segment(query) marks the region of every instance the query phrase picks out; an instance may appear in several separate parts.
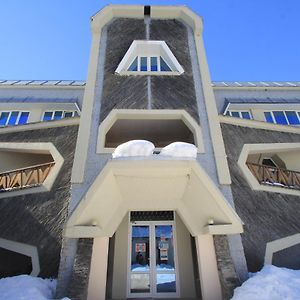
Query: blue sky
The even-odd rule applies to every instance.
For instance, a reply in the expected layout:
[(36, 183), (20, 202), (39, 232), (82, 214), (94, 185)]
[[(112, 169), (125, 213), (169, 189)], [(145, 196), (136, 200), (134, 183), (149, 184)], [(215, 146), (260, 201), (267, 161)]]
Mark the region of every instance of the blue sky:
[(90, 29), (90, 17), (108, 3), (117, 4), (157, 4), (162, 5), (183, 4), (188, 6), (204, 18), (204, 39), (212, 80), (248, 80), (257, 81), (261, 80), (300, 81), (300, 0), (201, 0), (171, 1), (161, 0), (144, 2), (131, 0), (122, 1), (80, 0), (7, 0), (1, 3), (0, 16), (0, 79), (68, 79), (85, 80), (87, 72), (91, 38)]

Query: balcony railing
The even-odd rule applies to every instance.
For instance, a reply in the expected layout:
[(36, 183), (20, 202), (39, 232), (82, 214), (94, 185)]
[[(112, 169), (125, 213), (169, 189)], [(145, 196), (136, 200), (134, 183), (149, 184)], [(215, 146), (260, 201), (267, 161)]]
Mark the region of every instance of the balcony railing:
[(246, 164), (252, 173), (256, 178), (260, 184), (287, 188), (300, 190), (300, 172), (293, 171), (281, 168), (246, 162)]
[(47, 163), (41, 164), (14, 170), (6, 172), (0, 174), (0, 192), (12, 191), (13, 190), (34, 187), (42, 185), (45, 180), (46, 179), (55, 163), (56, 162), (51, 162)]

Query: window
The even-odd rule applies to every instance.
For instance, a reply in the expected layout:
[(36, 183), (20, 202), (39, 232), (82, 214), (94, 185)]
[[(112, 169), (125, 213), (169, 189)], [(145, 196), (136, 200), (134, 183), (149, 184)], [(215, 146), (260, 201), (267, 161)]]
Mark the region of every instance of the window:
[(246, 119), (252, 119), (252, 117), (250, 111), (232, 111), (228, 110), (226, 113), (226, 115), (228, 115), (232, 117), (234, 117)]
[(117, 68), (115, 72), (121, 75), (143, 75), (147, 74), (156, 75), (179, 75), (185, 72), (167, 45), (164, 41), (133, 41), (131, 45), (123, 58)]
[(43, 116), (42, 121), (46, 121), (57, 120), (64, 118), (68, 118), (72, 117), (77, 116), (77, 112), (75, 111), (46, 111)]
[(152, 56), (150, 57), (136, 57), (130, 66), (129, 65), (128, 71), (133, 72), (172, 72), (171, 68), (168, 65), (162, 57), (156, 57)]
[(0, 126), (10, 126), (26, 124), (28, 120), (29, 116), (29, 112), (19, 111), (3, 111), (5, 112), (0, 112)]
[(265, 111), (264, 113), (266, 121), (270, 123), (273, 123), (285, 125), (300, 125), (300, 112), (292, 111)]

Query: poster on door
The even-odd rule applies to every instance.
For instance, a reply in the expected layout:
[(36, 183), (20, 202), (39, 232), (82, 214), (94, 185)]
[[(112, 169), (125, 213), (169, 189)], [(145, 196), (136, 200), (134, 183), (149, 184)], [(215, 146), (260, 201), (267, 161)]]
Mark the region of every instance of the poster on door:
[(142, 253), (146, 252), (146, 243), (136, 243), (135, 246), (135, 252), (138, 253), (138, 252)]

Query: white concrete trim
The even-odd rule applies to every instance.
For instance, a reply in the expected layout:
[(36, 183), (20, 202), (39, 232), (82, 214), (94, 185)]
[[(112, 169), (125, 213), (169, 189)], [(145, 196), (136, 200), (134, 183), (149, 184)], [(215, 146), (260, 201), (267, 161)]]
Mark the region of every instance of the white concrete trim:
[(215, 249), (213, 239), (213, 235), (199, 235), (195, 237), (196, 246), (198, 262), (198, 268), (200, 277), (202, 300), (222, 300), (222, 292), (219, 277), (217, 265)]
[[(184, 71), (182, 67), (168, 46), (165, 41), (147, 40), (134, 40), (119, 64), (115, 72), (121, 75), (167, 75), (181, 75)], [(128, 69), (133, 60), (139, 56), (143, 56), (148, 57), (152, 56), (159, 57), (161, 56), (166, 62), (171, 69), (171, 72), (153, 71), (128, 71)]]
[(45, 122), (30, 123), (22, 125), (11, 126), (3, 127), (0, 128), (0, 134), (5, 134), (10, 133), (27, 131), (32, 130), (36, 130), (52, 128), (68, 126), (72, 126), (79, 125), (79, 117), (73, 117), (71, 118), (67, 118)]
[(198, 124), (185, 110), (169, 110), (165, 109), (159, 110), (160, 109), (152, 110), (146, 110), (124, 109), (113, 109), (108, 115), (105, 119), (100, 125), (98, 130), (97, 147), (97, 153), (112, 153), (115, 148), (111, 148), (105, 147), (105, 141), (106, 135), (110, 129), (114, 124), (117, 120), (124, 119), (129, 119), (136, 120), (140, 119), (161, 120), (168, 120), (178, 119), (183, 121), (186, 126), (190, 129), (194, 136), (195, 144), (198, 150), (198, 153), (204, 153), (204, 146), (201, 127)]
[(37, 276), (40, 272), (40, 267), (38, 251), (37, 247), (23, 243), (13, 241), (1, 238), (0, 239), (0, 247), (14, 252), (22, 254), (31, 258), (32, 264), (32, 271), (29, 275), (33, 276)]
[(258, 129), (262, 129), (274, 131), (285, 132), (291, 133), (300, 134), (300, 128), (295, 126), (287, 125), (276, 124), (262, 121), (251, 120), (221, 115), (219, 115), (219, 120), (221, 123), (240, 126)]
[(101, 238), (94, 238), (93, 242), (93, 246), (90, 271), (88, 286), (88, 291), (87, 300), (105, 300), (106, 292), (107, 271), (108, 261), (108, 257), (109, 237), (103, 237)]
[[(127, 212), (133, 210), (173, 210), (178, 213), (189, 231), (194, 236), (208, 232), (216, 234), (230, 234), (243, 232), (242, 223), (239, 217), (207, 174), (195, 160), (165, 160), (161, 159), (143, 160), (126, 159), (122, 160), (110, 160), (102, 170), (83, 198), (69, 217), (64, 230), (64, 235), (71, 238), (112, 236)], [(213, 224), (208, 227), (211, 219)]]
[(246, 164), (247, 159), (250, 154), (271, 153), (269, 152), (275, 153), (299, 150), (300, 152), (300, 143), (267, 143), (263, 144), (244, 144), (238, 160), (238, 164), (242, 172), (249, 184), (252, 189), (262, 191), (273, 192), (285, 194), (300, 196), (300, 191), (286, 188), (282, 187), (271, 186), (260, 184), (249, 169)]
[(217, 86), (213, 86), (213, 90), (247, 90), (252, 91), (256, 90), (260, 91), (264, 91), (266, 92), (270, 90), (283, 91), (289, 91), (294, 90), (298, 91), (300, 90), (300, 86), (271, 86), (273, 87), (269, 86), (221, 86), (223, 87)]
[(22, 152), (36, 153), (51, 154), (55, 163), (50, 172), (45, 180), (42, 185), (36, 187), (32, 187), (18, 190), (14, 191), (8, 191), (0, 194), (0, 198), (5, 198), (28, 194), (46, 192), (50, 191), (54, 183), (54, 182), (60, 171), (64, 162), (64, 158), (62, 156), (56, 148), (52, 143), (0, 143), (0, 150), (10, 150)]
[(274, 253), (288, 248), (298, 244), (300, 243), (300, 233), (293, 235), (283, 238), (275, 240), (266, 244), (266, 249), (265, 254), (264, 265), (271, 265), (272, 263)]

